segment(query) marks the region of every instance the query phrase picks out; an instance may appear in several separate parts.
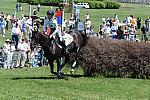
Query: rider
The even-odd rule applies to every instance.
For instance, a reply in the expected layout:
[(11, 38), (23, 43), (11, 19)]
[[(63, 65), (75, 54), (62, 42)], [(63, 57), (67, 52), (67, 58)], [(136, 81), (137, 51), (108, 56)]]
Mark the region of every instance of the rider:
[(44, 25), (43, 30), (45, 33), (46, 35), (47, 33), (47, 29), (50, 29), (50, 33), (51, 32), (49, 36), (51, 38), (52, 36), (55, 40), (57, 38), (60, 43), (61, 47), (62, 45), (62, 50), (63, 50), (65, 54), (67, 50), (66, 51), (66, 46), (62, 38), (62, 35), (60, 31), (59, 32), (59, 27), (57, 23), (57, 20), (54, 16), (54, 11), (52, 10), (48, 10), (47, 13), (47, 17), (44, 22)]

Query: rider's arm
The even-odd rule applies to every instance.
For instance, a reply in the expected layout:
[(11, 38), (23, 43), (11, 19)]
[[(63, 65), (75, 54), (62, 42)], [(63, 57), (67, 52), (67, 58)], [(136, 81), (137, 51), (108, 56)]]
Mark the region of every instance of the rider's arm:
[(54, 32), (52, 33), (55, 34), (58, 32), (58, 26), (57, 21), (58, 20), (54, 19), (54, 22), (56, 26), (54, 27), (56, 28)]

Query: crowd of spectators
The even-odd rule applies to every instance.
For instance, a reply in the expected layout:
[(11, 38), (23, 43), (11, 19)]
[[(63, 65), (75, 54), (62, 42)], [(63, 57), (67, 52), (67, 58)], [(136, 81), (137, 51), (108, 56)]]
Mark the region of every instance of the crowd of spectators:
[[(9, 39), (7, 37), (3, 46), (1, 46), (0, 57), (0, 62), (1, 68), (21, 68), (28, 64), (29, 65), (30, 65), (33, 67), (37, 67), (42, 66), (42, 64), (44, 61), (42, 63), (43, 57), (44, 59), (43, 52), (40, 46), (38, 46), (32, 51), (31, 52), (30, 46), (32, 33), (33, 27), (32, 28), (33, 22), (33, 21), (31, 17), (21, 14), (21, 17), (15, 18), (17, 17), (13, 14), (11, 15), (7, 14), (4, 14), (2, 11), (0, 14), (0, 33), (2, 36), (2, 38), (6, 37), (6, 32), (6, 30), (9, 30), (11, 32), (7, 34), (8, 35), (12, 37)], [(19, 7), (21, 6), (20, 4), (16, 4), (16, 11), (21, 11), (23, 10)], [(37, 8), (38, 11), (40, 11), (40, 5), (38, 5)]]
[[(125, 18), (126, 19), (122, 22), (121, 23), (118, 17), (118, 15), (116, 15), (112, 18), (101, 18), (101, 22), (102, 22), (99, 27), (99, 32), (97, 34), (99, 37), (104, 38), (110, 38), (115, 40), (118, 39), (123, 39), (129, 41), (139, 41), (141, 40), (147, 42), (148, 40), (148, 33), (150, 30), (150, 19), (149, 17), (145, 20), (143, 24), (141, 24), (141, 18), (136, 18), (136, 16), (131, 15)], [(141, 39), (140, 37), (141, 35)]]

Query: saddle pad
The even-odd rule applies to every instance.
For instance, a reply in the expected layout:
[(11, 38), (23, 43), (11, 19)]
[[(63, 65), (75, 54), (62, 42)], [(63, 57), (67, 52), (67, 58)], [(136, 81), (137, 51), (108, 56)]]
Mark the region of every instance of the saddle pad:
[(63, 38), (64, 41), (65, 39), (65, 45), (67, 46), (73, 41), (73, 37), (69, 34), (65, 33), (62, 38)]

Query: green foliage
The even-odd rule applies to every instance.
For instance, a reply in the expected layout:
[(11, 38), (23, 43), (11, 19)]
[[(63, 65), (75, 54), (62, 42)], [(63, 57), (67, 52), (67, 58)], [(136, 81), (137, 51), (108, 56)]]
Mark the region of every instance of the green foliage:
[(105, 8), (108, 9), (118, 9), (120, 6), (120, 4), (116, 2), (104, 2), (105, 4)]
[(37, 4), (45, 5), (50, 6), (58, 6), (60, 2), (60, 0), (17, 0), (17, 2), (20, 2), (32, 4), (32, 5)]
[(93, 4), (95, 5), (94, 9), (104, 9), (105, 7), (105, 6), (104, 2), (96, 1), (91, 1), (93, 2), (89, 2), (90, 6)]
[[(75, 3), (80, 3), (78, 2), (85, 3), (89, 3), (91, 9), (105, 9), (103, 8), (110, 9), (118, 9), (120, 7), (119, 3), (115, 2), (105, 2), (102, 0), (87, 0), (89, 1), (85, 0), (74, 0)], [(19, 2), (27, 3), (34, 4), (38, 4), (45, 5), (50, 6), (48, 5), (55, 6), (59, 6), (59, 3), (62, 1), (58, 0), (16, 0)]]

